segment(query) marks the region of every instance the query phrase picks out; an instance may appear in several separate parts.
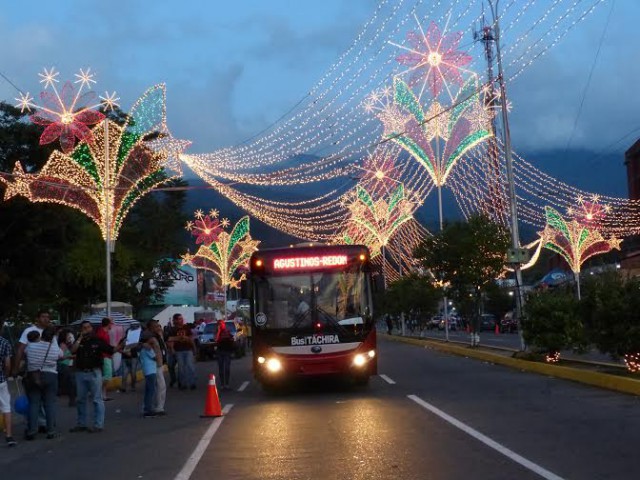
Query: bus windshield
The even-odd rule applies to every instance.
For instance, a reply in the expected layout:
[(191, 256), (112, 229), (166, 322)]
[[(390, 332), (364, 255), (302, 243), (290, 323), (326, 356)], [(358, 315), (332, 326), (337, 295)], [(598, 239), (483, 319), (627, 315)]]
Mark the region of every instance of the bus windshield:
[(368, 305), (368, 283), (364, 274), (360, 270), (350, 271), (311, 272), (254, 278), (256, 312), (263, 312), (266, 316), (265, 329), (308, 330), (314, 326), (322, 326), (324, 331), (333, 331), (361, 329), (370, 313)]

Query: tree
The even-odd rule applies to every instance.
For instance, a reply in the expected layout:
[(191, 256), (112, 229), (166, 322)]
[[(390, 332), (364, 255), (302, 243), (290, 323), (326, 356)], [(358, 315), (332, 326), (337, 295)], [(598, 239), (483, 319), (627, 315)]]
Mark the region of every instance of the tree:
[(383, 312), (395, 315), (412, 312), (420, 316), (429, 316), (436, 312), (440, 300), (442, 296), (436, 287), (426, 277), (413, 274), (404, 277), (390, 284), (384, 294), (380, 307)]
[[(0, 203), (0, 315), (15, 318), (18, 311), (23, 315), (32, 316), (38, 308), (52, 307), (59, 311), (62, 321), (77, 319), (87, 302), (104, 299), (105, 269), (104, 242), (94, 224), (81, 214), (72, 209), (53, 204), (32, 204), (22, 198), (11, 198)], [(139, 308), (160, 299), (172, 282), (158, 279), (158, 271), (172, 268), (172, 262), (165, 260), (178, 258), (188, 238), (182, 227), (186, 219), (182, 211), (186, 194), (182, 191), (155, 192), (141, 199), (133, 208), (121, 231), (113, 262), (114, 294), (119, 300), (127, 301)], [(5, 103), (0, 103), (0, 171), (11, 172), (15, 162), (19, 160), (26, 172), (37, 172), (46, 162), (53, 148), (39, 145), (40, 132), (37, 126), (25, 121), (19, 110)], [(184, 186), (185, 182), (175, 181), (171, 186)]]
[(571, 348), (579, 350), (583, 350), (586, 343), (583, 326), (579, 314), (579, 303), (571, 291), (565, 288), (561, 289), (541, 291), (529, 296), (526, 303), (522, 323), (523, 336), (527, 344), (536, 347), (541, 353), (545, 353), (547, 361), (554, 362), (558, 360), (560, 351)]
[(414, 255), (421, 263), (423, 267), (431, 271), (434, 276), (448, 286), (448, 294), (461, 304), (470, 297), (475, 299), (475, 310), (473, 326), (477, 331), (481, 308), (482, 294), (503, 272), (506, 252), (510, 244), (508, 232), (501, 226), (493, 222), (485, 216), (471, 216), (467, 222), (448, 223), (443, 230), (432, 236), (425, 238), (415, 250)]
[(588, 278), (584, 285), (584, 296), (580, 306), (588, 338), (592, 341), (601, 352), (609, 354), (615, 359), (624, 358), (630, 370), (633, 370), (632, 363), (638, 363), (640, 350), (640, 297), (638, 293), (640, 289), (640, 282), (637, 278), (625, 279), (616, 270)]

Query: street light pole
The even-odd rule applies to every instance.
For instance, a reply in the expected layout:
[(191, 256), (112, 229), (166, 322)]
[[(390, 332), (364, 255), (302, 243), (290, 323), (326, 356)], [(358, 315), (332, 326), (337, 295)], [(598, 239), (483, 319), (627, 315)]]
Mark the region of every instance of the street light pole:
[[(503, 125), (503, 142), (505, 150), (506, 169), (508, 186), (508, 192), (510, 211), (511, 234), (512, 248), (517, 251), (520, 247), (517, 213), (517, 199), (515, 191), (515, 187), (511, 141), (507, 107), (507, 99), (500, 44), (501, 37), (498, 13), (498, 8), (499, 0), (495, 0), (495, 6), (493, 0), (488, 0), (492, 15), (496, 49), (496, 56), (498, 68), (498, 76), (501, 98), (501, 113)], [(521, 287), (522, 285), (522, 275), (519, 263), (514, 263), (514, 270), (516, 285), (516, 310), (517, 320), (520, 325), (524, 300)], [(518, 325), (521, 347), (523, 351), (526, 347), (522, 333), (522, 327)]]
[(105, 138), (105, 164), (104, 187), (105, 208), (104, 217), (105, 217), (106, 243), (106, 316), (111, 318), (111, 236), (110, 207), (111, 195), (109, 181), (110, 183), (110, 163), (109, 158), (110, 154), (109, 149), (109, 127), (108, 118), (105, 118), (104, 122)]

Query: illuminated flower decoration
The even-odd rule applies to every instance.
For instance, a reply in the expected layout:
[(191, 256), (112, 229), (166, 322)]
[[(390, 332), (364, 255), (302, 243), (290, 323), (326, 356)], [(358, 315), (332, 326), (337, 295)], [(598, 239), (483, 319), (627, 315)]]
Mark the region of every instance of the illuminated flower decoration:
[(56, 87), (58, 73), (52, 68), (39, 74), (45, 90), (39, 95), (43, 105), (37, 105), (29, 93), (23, 94), (17, 100), (22, 111), (33, 109), (37, 111), (30, 116), (31, 122), (45, 127), (40, 139), (40, 145), (49, 144), (60, 138), (61, 151), (66, 154), (70, 153), (76, 145), (76, 141), (81, 142), (93, 143), (93, 136), (90, 126), (97, 124), (106, 117), (94, 108), (102, 106), (106, 109), (115, 107), (119, 99), (115, 97), (115, 93), (107, 93), (96, 103), (97, 95), (92, 91), (87, 91), (95, 81), (89, 68), (76, 74), (77, 79), (75, 83), (81, 85), (77, 88), (67, 80), (60, 90)]
[(541, 235), (544, 243), (544, 247), (557, 253), (565, 259), (573, 272), (579, 274), (582, 264), (587, 260), (595, 255), (607, 253), (613, 249), (620, 249), (621, 240), (614, 237), (605, 239), (597, 229), (592, 229), (574, 220), (568, 222), (553, 208), (546, 206), (545, 213), (547, 224)]
[(376, 198), (362, 185), (357, 185), (353, 199), (348, 205), (351, 214), (349, 220), (351, 224), (351, 231), (347, 230), (350, 236), (351, 243), (362, 243), (369, 247), (373, 255), (379, 253), (380, 249), (388, 245), (391, 238), (400, 226), (412, 219), (416, 204), (407, 198), (403, 184), (399, 183), (395, 189), (389, 194)]
[[(238, 221), (230, 233), (224, 230), (218, 233), (217, 239), (210, 243), (201, 245), (195, 254), (186, 254), (182, 256), (182, 263), (190, 265), (195, 268), (202, 269), (213, 272), (219, 280), (219, 285), (223, 287), (231, 286), (238, 288), (239, 282), (246, 278), (243, 274), (239, 280), (234, 278), (239, 270), (247, 267), (251, 254), (256, 251), (260, 242), (251, 238), (249, 217), (245, 216)], [(228, 221), (218, 223), (220, 231), (228, 225)], [(203, 215), (198, 221), (204, 220), (207, 216)]]
[[(55, 149), (39, 173), (26, 174), (18, 162), (14, 168), (14, 176), (10, 179), (0, 178), (0, 182), (6, 185), (5, 200), (19, 194), (32, 202), (57, 203), (79, 210), (99, 226), (103, 237), (115, 241), (125, 218), (134, 204), (148, 192), (171, 179), (164, 170), (167, 157), (165, 152), (152, 150), (147, 144), (147, 138), (153, 135), (164, 126), (165, 85), (156, 85), (146, 91), (133, 106), (123, 125), (110, 120), (92, 128), (92, 142), (82, 141), (68, 154)], [(55, 81), (55, 73), (47, 72), (50, 83)]]
[(449, 86), (452, 82), (462, 87), (463, 83), (462, 71), (466, 71), (463, 67), (471, 62), (472, 57), (462, 51), (458, 50), (463, 33), (457, 32), (443, 33), (435, 22), (430, 23), (425, 34), (425, 32), (416, 16), (419, 31), (408, 31), (407, 36), (407, 46), (394, 44), (407, 52), (395, 57), (399, 63), (409, 67), (404, 73), (411, 72), (411, 85), (422, 83), (419, 98), (427, 86), (434, 98), (438, 97), (444, 87), (452, 100), (454, 96)]
[(223, 230), (219, 220), (210, 214), (204, 215), (199, 211), (200, 215), (196, 215), (196, 219), (187, 223), (186, 228), (192, 235), (196, 237), (196, 244), (198, 245), (202, 244), (209, 245), (217, 240), (219, 235)]
[[(432, 102), (425, 112), (418, 98), (407, 84), (397, 77), (394, 81), (394, 100), (407, 118), (404, 132), (392, 132), (387, 138), (398, 145), (409, 154), (421, 165), (425, 168), (436, 186), (443, 186), (456, 163), (471, 149), (492, 136), (488, 123), (478, 121), (476, 117), (481, 100), (473, 78), (468, 81), (459, 92), (452, 108), (445, 108), (437, 101)], [(444, 148), (434, 148), (435, 142), (440, 146), (440, 142), (444, 142)]]

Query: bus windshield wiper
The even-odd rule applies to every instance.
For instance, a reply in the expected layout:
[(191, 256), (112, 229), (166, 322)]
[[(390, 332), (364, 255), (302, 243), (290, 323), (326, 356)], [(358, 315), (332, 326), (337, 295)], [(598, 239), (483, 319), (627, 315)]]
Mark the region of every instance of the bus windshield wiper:
[(329, 319), (329, 323), (339, 328), (337, 329), (341, 331), (341, 333), (348, 333), (348, 330), (342, 325), (339, 322), (335, 317), (318, 306), (316, 306), (316, 310), (327, 318)]

